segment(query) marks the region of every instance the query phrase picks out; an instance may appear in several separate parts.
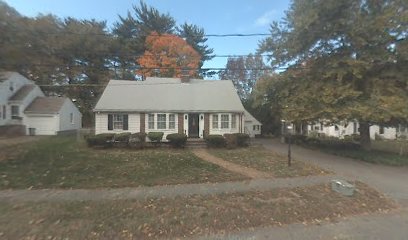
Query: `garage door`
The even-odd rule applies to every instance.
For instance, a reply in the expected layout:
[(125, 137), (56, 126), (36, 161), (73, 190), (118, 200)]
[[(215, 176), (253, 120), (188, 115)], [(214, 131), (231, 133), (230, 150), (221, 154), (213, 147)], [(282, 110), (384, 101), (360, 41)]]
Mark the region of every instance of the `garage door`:
[(55, 135), (56, 133), (56, 118), (52, 116), (46, 117), (48, 116), (43, 116), (39, 117), (28, 117), (27, 120), (27, 128), (35, 128), (35, 135)]

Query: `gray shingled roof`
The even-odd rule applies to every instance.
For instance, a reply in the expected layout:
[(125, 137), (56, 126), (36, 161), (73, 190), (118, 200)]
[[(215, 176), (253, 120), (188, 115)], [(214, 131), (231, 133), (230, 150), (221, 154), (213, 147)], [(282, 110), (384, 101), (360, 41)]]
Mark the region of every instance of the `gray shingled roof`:
[(245, 114), (244, 112), (245, 118), (245, 122), (252, 122), (254, 124), (258, 125), (262, 125), (262, 123), (261, 123), (246, 110), (245, 109)]
[(35, 87), (35, 85), (31, 84), (25, 84), (27, 85), (23, 85), (14, 95), (9, 98), (9, 101), (20, 101), (24, 100), (27, 96)]
[(226, 80), (205, 80), (193, 79), (188, 83), (181, 83), (180, 79), (161, 79), (149, 78), (145, 81), (137, 81), (111, 80), (105, 89), (94, 110), (95, 111), (143, 111), (147, 112), (151, 111), (160, 112), (183, 112), (187, 111), (192, 112), (243, 112), (245, 111), (233, 85), (232, 81)]
[(65, 102), (66, 98), (60, 97), (38, 97), (34, 99), (34, 100), (25, 110), (24, 112), (27, 113), (48, 114), (58, 113), (61, 108)]
[(7, 80), (12, 76), (12, 74), (16, 73), (14, 72), (4, 71), (0, 71), (0, 82)]

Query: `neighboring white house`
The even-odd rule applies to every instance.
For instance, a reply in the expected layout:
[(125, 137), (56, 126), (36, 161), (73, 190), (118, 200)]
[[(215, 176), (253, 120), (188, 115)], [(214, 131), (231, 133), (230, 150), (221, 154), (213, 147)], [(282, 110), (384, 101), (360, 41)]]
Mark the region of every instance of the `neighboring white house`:
[(164, 132), (165, 136), (171, 133), (183, 133), (192, 138), (202, 138), (206, 135), (211, 134), (240, 133), (244, 132), (244, 126), (245, 110), (239, 98), (232, 82), (227, 80), (208, 80), (180, 78), (148, 78), (144, 81), (111, 80), (108, 84), (94, 109), (95, 115), (95, 133), (142, 132)]
[(39, 87), (32, 81), (15, 72), (0, 72), (0, 126), (14, 126), (18, 125), (24, 127), (26, 134), (47, 135), (55, 135), (59, 132), (73, 130), (81, 128), (82, 116), (78, 109), (68, 98), (62, 97), (46, 97)]
[(245, 111), (244, 115), (245, 119), (244, 124), (245, 129), (245, 133), (247, 133), (251, 136), (249, 137), (254, 137), (261, 134), (261, 130), (262, 124), (247, 111)]
[[(310, 125), (308, 125), (308, 132), (312, 131), (325, 134), (327, 136), (331, 136), (340, 138), (344, 138), (344, 136), (355, 134), (359, 134), (359, 125), (358, 121), (348, 121), (350, 122), (345, 122), (337, 124), (327, 125), (322, 122)], [(375, 125), (370, 126), (370, 135), (371, 139), (375, 139), (376, 135), (384, 139), (396, 139), (397, 135), (398, 128), (392, 127), (387, 127)], [(405, 132), (405, 127), (404, 130)]]

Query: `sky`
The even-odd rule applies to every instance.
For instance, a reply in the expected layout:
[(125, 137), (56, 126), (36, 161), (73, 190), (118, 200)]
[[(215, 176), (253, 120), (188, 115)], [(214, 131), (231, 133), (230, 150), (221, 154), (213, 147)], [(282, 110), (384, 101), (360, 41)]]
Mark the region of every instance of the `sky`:
[[(290, 0), (207, 0), (203, 1), (189, 0), (144, 0), (148, 5), (158, 9), (162, 13), (168, 13), (175, 18), (177, 24), (181, 24), (185, 22), (195, 24), (204, 28), (206, 34), (224, 34), (237, 33), (241, 34), (264, 33), (269, 33), (270, 22), (281, 20), (289, 6)], [(62, 18), (67, 17), (73, 17), (81, 19), (87, 19), (106, 20), (109, 28), (118, 20), (118, 15), (125, 16), (129, 10), (132, 11), (132, 5), (139, 5), (139, 0), (118, 0), (114, 1), (110, 0), (37, 0), (33, 1), (21, 0), (4, 0), (7, 4), (16, 9), (19, 13), (33, 18), (39, 14), (52, 14)], [(255, 52), (258, 46), (258, 42), (266, 37), (256, 36), (258, 37), (231, 37), (223, 38), (209, 37), (207, 43), (209, 47), (213, 48), (216, 55), (245, 55)], [(220, 68), (225, 67), (227, 58), (216, 57), (210, 61), (206, 62), (204, 67), (215, 68)]]

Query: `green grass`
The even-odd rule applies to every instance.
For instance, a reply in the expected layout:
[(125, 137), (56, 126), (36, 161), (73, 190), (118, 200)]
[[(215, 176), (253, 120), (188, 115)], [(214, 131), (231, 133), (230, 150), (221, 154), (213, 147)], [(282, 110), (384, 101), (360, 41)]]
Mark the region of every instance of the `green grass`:
[(396, 206), (374, 190), (361, 183), (356, 183), (358, 190), (353, 197), (343, 196), (332, 191), (329, 185), (321, 185), (299, 188), (285, 188), (262, 192), (256, 191), (251, 192), (202, 196), (196, 195), (188, 197), (165, 198), (141, 200), (89, 201), (22, 203), (11, 203), (5, 202), (0, 205), (0, 230), (3, 239), (80, 239), (166, 239), (195, 238), (200, 235), (248, 230), (256, 227), (277, 226), (294, 223), (312, 224), (324, 221), (331, 222), (351, 215), (376, 212), (380, 209), (386, 211)]
[(11, 159), (0, 161), (0, 189), (17, 188), (90, 188), (123, 187), (149, 186), (170, 184), (193, 183), (228, 181), (245, 179), (245, 177), (228, 171), (210, 163), (203, 161), (187, 150), (175, 150), (166, 148), (141, 150), (115, 149), (97, 150), (86, 147), (83, 142), (77, 143), (73, 137), (50, 137), (28, 145), (14, 146), (15, 150), (24, 149), (21, 153), (16, 156), (12, 155)]
[(408, 155), (408, 141), (385, 140), (372, 140), (371, 145), (372, 143), (372, 149), (374, 149), (380, 151), (388, 152), (393, 153), (400, 153), (402, 147), (402, 153), (406, 155)]
[(243, 148), (231, 150), (223, 149), (213, 149), (209, 150), (210, 153), (225, 160), (244, 166), (266, 172), (270, 173), (276, 177), (291, 177), (304, 176), (325, 174), (329, 173), (329, 172), (310, 164), (305, 163), (305, 162), (292, 159), (292, 163), (291, 167), (287, 167), (287, 157), (285, 156), (279, 155), (262, 147), (251, 147), (247, 148)]
[(395, 166), (401, 166), (408, 165), (408, 155), (399, 155), (399, 154), (382, 151), (375, 150), (367, 151), (361, 149), (351, 150), (324, 148), (318, 148), (322, 151), (335, 155), (361, 160), (367, 162)]

